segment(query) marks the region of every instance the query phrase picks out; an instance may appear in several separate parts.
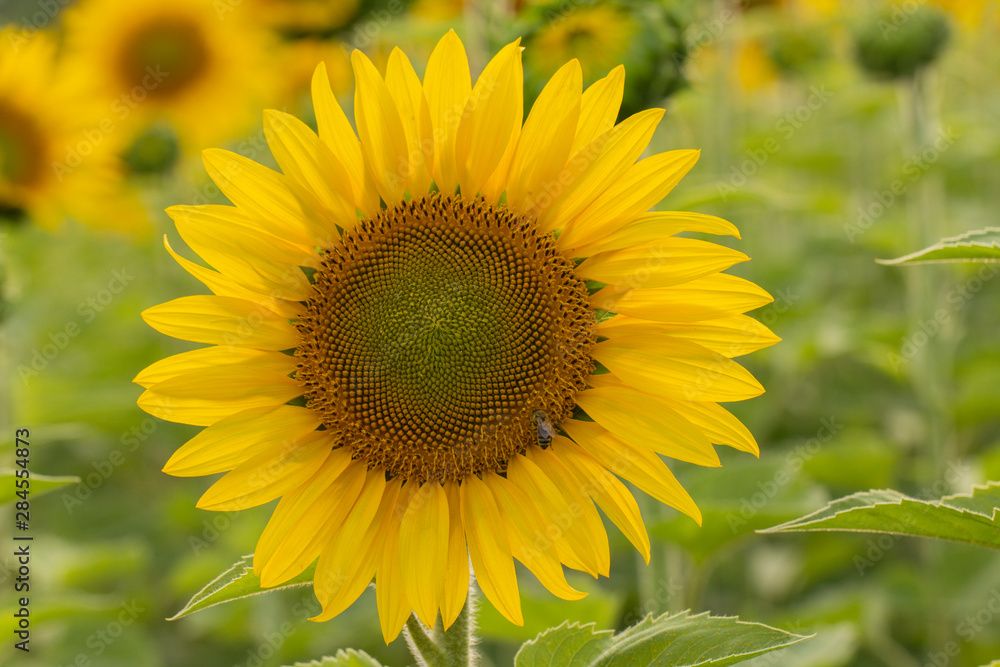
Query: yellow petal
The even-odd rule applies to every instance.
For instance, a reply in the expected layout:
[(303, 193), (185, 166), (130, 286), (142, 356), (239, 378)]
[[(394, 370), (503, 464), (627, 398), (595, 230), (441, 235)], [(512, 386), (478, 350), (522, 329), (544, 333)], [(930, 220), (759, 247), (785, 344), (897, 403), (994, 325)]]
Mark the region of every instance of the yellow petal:
[(664, 109), (651, 109), (633, 115), (594, 140), (569, 160), (559, 177), (559, 183), (564, 184), (550, 206), (538, 208), (539, 228), (546, 231), (562, 228), (586, 209), (597, 198), (624, 175), (644, 151), (664, 113)]
[(370, 170), (380, 197), (391, 207), (402, 201), (410, 169), (405, 131), (394, 102), (380, 74), (367, 56), (356, 50), (352, 54), (351, 59), (356, 81), (355, 98), (355, 117), (366, 167)]
[(152, 415), (171, 422), (208, 426), (235, 413), (254, 408), (281, 405), (303, 394), (303, 389), (298, 381), (272, 369), (243, 365), (219, 367), (196, 371), (165, 380), (146, 390), (137, 401), (140, 408)]
[(728, 317), (757, 308), (773, 301), (772, 297), (758, 286), (744, 279), (725, 274), (713, 274), (680, 285), (663, 288), (637, 289), (622, 289), (615, 287), (607, 287), (592, 296), (591, 303), (594, 307), (647, 320), (666, 322), (694, 322)]
[(412, 497), (401, 522), (399, 534), (399, 545), (403, 578), (406, 594), (419, 618), (429, 627), (433, 627), (437, 616), (438, 604), (438, 593), (444, 576), (447, 563), (449, 536), (449, 511), (447, 494), (438, 482), (426, 482)]
[(741, 356), (770, 346), (780, 341), (766, 326), (746, 315), (736, 315), (725, 318), (696, 322), (650, 322), (623, 315), (618, 315), (599, 323), (598, 328), (599, 335), (608, 338), (633, 334), (665, 334), (691, 341), (729, 358)]
[(454, 30), (450, 30), (438, 43), (429, 58), (424, 77), (424, 89), (431, 115), (435, 145), (433, 176), (440, 192), (446, 195), (454, 194), (458, 181), (458, 174), (455, 159), (455, 140), (462, 112), (471, 92), (471, 80), (465, 48)]
[(640, 391), (622, 386), (594, 388), (588, 389), (577, 395), (577, 404), (596, 422), (617, 436), (636, 446), (643, 447), (676, 459), (710, 467), (718, 467), (720, 463), (717, 455), (704, 433), (655, 398)]
[(339, 449), (333, 452), (320, 469), (308, 482), (294, 492), (283, 497), (262, 534), (255, 553), (254, 565), (264, 587), (274, 586), (298, 575), (316, 560), (348, 515), (362, 491), (366, 477), (366, 465), (355, 461), (344, 467), (345, 454)]
[(479, 77), (466, 103), (456, 134), (455, 157), (461, 191), (465, 198), (472, 199), (496, 168), (505, 152), (513, 129), (521, 123), (523, 116), (523, 79), (520, 38), (501, 49), (487, 65)]
[(443, 627), (447, 630), (457, 618), (465, 603), (470, 584), (469, 569), (469, 561), (464, 529), (462, 522), (460, 489), (458, 482), (448, 481), (444, 485), (448, 499), (449, 521), (449, 538), (446, 570), (440, 595), (441, 603), (441, 614)]
[(566, 530), (582, 533), (590, 543), (597, 560), (597, 573), (608, 577), (610, 569), (610, 550), (607, 534), (597, 509), (589, 498), (584, 484), (565, 463), (555, 456), (550, 448), (530, 447), (527, 451), (527, 459), (536, 464), (548, 478), (552, 480), (569, 503), (570, 508), (574, 510), (574, 525)]
[(748, 371), (734, 361), (689, 341), (661, 334), (633, 334), (613, 338), (598, 344), (592, 352), (592, 356), (628, 385), (658, 396), (697, 401), (727, 402), (745, 400), (762, 394), (764, 390)]
[(321, 61), (314, 72), (312, 83), (312, 95), (319, 136), (344, 167), (352, 189), (356, 208), (367, 217), (373, 217), (380, 209), (379, 196), (371, 175), (366, 168), (359, 141), (350, 123), (332, 92), (325, 64)]
[(387, 523), (387, 513), (394, 508), (400, 485), (398, 479), (386, 483), (384, 470), (368, 470), (363, 489), (350, 513), (323, 551), (318, 560), (313, 583), (314, 591), (323, 608), (323, 612), (310, 619), (318, 622), (330, 619), (342, 612), (356, 600), (371, 582), (375, 573), (379, 548), (386, 538), (378, 530)]
[(141, 313), (144, 320), (156, 330), (167, 335), (184, 340), (233, 347), (250, 347), (268, 350), (281, 350), (295, 348), (298, 344), (298, 336), (295, 330), (284, 318), (260, 304), (230, 297), (197, 295), (179, 298), (150, 308)]
[(139, 373), (133, 381), (146, 389), (162, 381), (191, 372), (221, 366), (231, 366), (251, 364), (261, 368), (268, 368), (287, 374), (294, 372), (297, 364), (296, 358), (277, 352), (257, 350), (246, 348), (227, 348), (215, 346), (193, 350), (168, 357), (154, 363)]
[(233, 469), (254, 456), (278, 444), (290, 441), (315, 430), (321, 423), (315, 412), (302, 407), (286, 405), (277, 405), (249, 409), (229, 416), (206, 428), (176, 451), (164, 466), (163, 471), (174, 476), (199, 476), (213, 474)]
[(179, 233), (192, 250), (220, 272), (235, 279), (245, 287), (266, 296), (294, 301), (305, 301), (313, 290), (301, 266), (318, 267), (320, 257), (314, 249), (292, 243), (271, 234), (255, 229), (236, 208), (228, 206), (172, 206), (166, 211), (174, 221)]
[(633, 288), (646, 288), (667, 287), (684, 283), (726, 269), (735, 264), (749, 259), (744, 253), (715, 244), (689, 238), (666, 238), (623, 249), (600, 253), (587, 259), (577, 269), (577, 275), (584, 279), (597, 281), (607, 284)]
[(429, 192), (431, 180), (431, 170), (434, 158), (434, 141), (429, 106), (420, 81), (407, 56), (396, 46), (389, 56), (385, 79), (386, 85), (397, 107), (406, 135), (409, 159), (409, 176), (406, 189), (414, 196)]
[(541, 521), (538, 509), (534, 507), (528, 496), (510, 481), (496, 474), (488, 473), (482, 478), (496, 498), (502, 522), (501, 530), (508, 536), (512, 550), (512, 555), (529, 569), (549, 591), (562, 599), (571, 600), (581, 599), (587, 595), (571, 587), (566, 580), (557, 551), (547, 533), (545, 524)]
[(495, 530), (500, 523), (499, 511), (492, 493), (482, 480), (471, 474), (461, 485), (461, 506), (470, 557), (477, 581), (484, 594), (503, 616), (516, 625), (523, 625), (517, 580), (509, 543), (506, 535)]
[(582, 73), (579, 61), (573, 59), (560, 68), (548, 82), (533, 105), (521, 131), (508, 174), (507, 204), (518, 211), (533, 212), (551, 204), (552, 197), (557, 196), (565, 186), (558, 180), (568, 157), (580, 112)]
[(638, 505), (628, 489), (620, 482), (599, 462), (570, 440), (561, 436), (555, 436), (550, 451), (550, 456), (555, 456), (572, 470), (586, 491), (636, 548), (648, 565), (650, 556), (650, 543)]
[(640, 215), (619, 229), (601, 238), (595, 238), (590, 242), (573, 250), (574, 256), (588, 257), (599, 252), (621, 249), (657, 240), (683, 232), (696, 232), (717, 235), (728, 235), (740, 238), (738, 230), (733, 224), (719, 217), (699, 213), (654, 211)]
[(218, 511), (231, 511), (245, 509), (267, 503), (295, 489), (315, 473), (331, 452), (333, 442), (325, 432), (313, 431), (260, 452), (238, 466), (215, 483), (202, 495), (197, 504), (197, 508)]
[(714, 402), (673, 400), (669, 399), (663, 399), (665, 403), (693, 424), (703, 430), (712, 443), (729, 446), (739, 450), (747, 452), (759, 457), (759, 448), (752, 434), (736, 417)]
[(578, 124), (570, 155), (574, 155), (614, 126), (620, 109), (624, 91), (625, 71), (624, 66), (620, 65), (610, 72), (606, 77), (595, 82), (584, 91), (581, 103), (581, 110)]
[(241, 285), (234, 279), (196, 264), (178, 255), (171, 247), (165, 234), (164, 244), (169, 253), (187, 272), (207, 286), (213, 293), (219, 296), (236, 298), (262, 305), (288, 319), (292, 319), (296, 317), (300, 307), (298, 303), (280, 299), (273, 299), (252, 291)]
[(327, 234), (327, 238), (317, 238), (316, 244), (329, 248), (340, 236), (334, 225), (346, 230), (353, 227), (357, 219), (353, 193), (347, 173), (342, 163), (309, 127), (292, 115), (276, 110), (265, 110), (264, 115), (264, 133), (271, 151), (284, 174), (294, 181), (297, 186), (316, 200), (325, 214), (329, 224), (321, 227)]
[(212, 148), (203, 151), (203, 162), (210, 177), (224, 194), (242, 211), (276, 235), (302, 245), (314, 246), (314, 237), (310, 230), (314, 226), (308, 219), (300, 203), (286, 183), (285, 177), (245, 157), (225, 150)]
[(695, 502), (657, 454), (643, 447), (637, 447), (611, 433), (597, 423), (567, 418), (559, 425), (577, 443), (618, 476), (629, 481), (641, 490), (663, 503), (675, 508), (692, 517), (700, 525), (703, 518)]
[(545, 534), (551, 538), (561, 561), (571, 567), (588, 573), (596, 578), (601, 569), (598, 554), (588, 535), (580, 527), (577, 520), (581, 512), (572, 506), (561, 490), (537, 464), (522, 455), (518, 455), (509, 460), (507, 478), (528, 497), (530, 502), (526, 509), (534, 508), (546, 529)]
[(636, 217), (663, 199), (697, 162), (700, 152), (695, 150), (676, 150), (651, 156), (631, 166), (576, 217), (565, 224), (563, 234), (558, 241), (561, 248), (570, 248), (595, 241), (624, 226)]
[(396, 638), (411, 613), (412, 607), (405, 594), (405, 586), (402, 575), (399, 545), (399, 528), (401, 519), (407, 508), (411, 497), (417, 491), (419, 484), (410, 482), (404, 484), (398, 496), (394, 509), (389, 512), (390, 519), (385, 531), (385, 542), (382, 549), (376, 576), (376, 597), (379, 619), (383, 636), (387, 644)]

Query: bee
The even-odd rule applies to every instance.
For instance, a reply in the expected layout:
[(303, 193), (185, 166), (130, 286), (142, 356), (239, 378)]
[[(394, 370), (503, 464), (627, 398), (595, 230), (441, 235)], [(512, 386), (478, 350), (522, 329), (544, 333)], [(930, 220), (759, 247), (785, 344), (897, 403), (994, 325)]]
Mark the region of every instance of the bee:
[(544, 447), (550, 445), (552, 440), (555, 435), (555, 430), (547, 413), (544, 410), (536, 409), (531, 412), (532, 419), (536, 427), (536, 432), (538, 445)]

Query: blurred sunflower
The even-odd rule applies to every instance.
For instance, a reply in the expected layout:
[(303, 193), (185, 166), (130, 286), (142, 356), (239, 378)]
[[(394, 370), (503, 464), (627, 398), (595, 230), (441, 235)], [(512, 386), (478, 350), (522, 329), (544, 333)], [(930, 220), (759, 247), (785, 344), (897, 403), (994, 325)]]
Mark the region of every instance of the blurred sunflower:
[(175, 126), (183, 147), (196, 149), (233, 138), (256, 122), (257, 115), (252, 111), (261, 103), (274, 80), (266, 58), (271, 46), (268, 34), (247, 20), (248, 12), (242, 4), (236, 8), (209, 0), (177, 0), (167, 3), (156, 0), (86, 0), (65, 13), (70, 62), (79, 78), (92, 78), (100, 100), (121, 126), (136, 132), (152, 122), (166, 120)]
[(164, 419), (208, 427), (169, 458), (164, 471), (183, 477), (228, 472), (198, 501), (199, 508), (235, 511), (281, 498), (257, 546), (253, 565), (264, 586), (279, 585), (317, 561), (313, 586), (324, 610), (313, 620), (328, 620), (349, 606), (374, 578), (384, 639), (394, 639), (412, 610), (428, 625), (453, 623), (465, 603), (471, 566), (484, 595), (513, 623), (523, 623), (513, 559), (520, 561), (554, 594), (568, 600), (584, 596), (567, 583), (562, 565), (594, 575), (609, 575), (609, 542), (595, 502), (648, 560), (650, 545), (636, 501), (615, 474), (700, 522), (700, 511), (658, 455), (710, 466), (721, 465), (712, 443), (758, 452), (746, 427), (718, 404), (757, 396), (764, 390), (732, 357), (771, 345), (778, 339), (743, 312), (772, 301), (760, 287), (720, 271), (748, 258), (737, 250), (674, 235), (684, 231), (737, 235), (730, 222), (686, 211), (648, 213), (695, 164), (699, 152), (679, 149), (639, 160), (664, 112), (650, 109), (616, 124), (625, 79), (621, 66), (583, 91), (581, 63), (572, 59), (555, 73), (523, 123), (520, 40), (501, 49), (473, 85), (463, 43), (450, 31), (432, 52), (422, 83), (402, 50), (392, 51), (384, 79), (364, 54), (354, 51), (356, 135), (333, 95), (323, 65), (316, 70), (313, 93), (319, 136), (294, 117), (274, 110), (265, 114), (265, 134), (283, 174), (221, 149), (205, 151), (205, 168), (235, 206), (180, 206), (168, 210), (185, 242), (216, 270), (173, 256), (216, 294), (183, 297), (144, 311), (146, 323), (169, 336), (212, 345), (158, 361), (138, 375), (141, 408)]
[(116, 144), (102, 123), (102, 118), (89, 102), (86, 92), (78, 89), (73, 81), (57, 73), (55, 38), (41, 31), (29, 39), (13, 28), (0, 29), (0, 217), (19, 217), (23, 214), (42, 227), (53, 231), (68, 215), (92, 227), (135, 233), (148, 231), (147, 221), (138, 200), (124, 187), (122, 166), (115, 156)]
[(312, 111), (308, 99), (311, 88), (311, 82), (317, 63), (324, 62), (333, 93), (338, 97), (349, 92), (353, 83), (353, 77), (348, 50), (345, 44), (339, 41), (315, 38), (303, 38), (282, 43), (275, 55), (281, 75), (277, 83), (274, 100), (276, 106), (291, 110), (303, 110), (298, 115), (311, 115)]
[(361, 5), (361, 0), (251, 0), (248, 4), (258, 20), (276, 30), (289, 35), (328, 35), (346, 26), (355, 18)]

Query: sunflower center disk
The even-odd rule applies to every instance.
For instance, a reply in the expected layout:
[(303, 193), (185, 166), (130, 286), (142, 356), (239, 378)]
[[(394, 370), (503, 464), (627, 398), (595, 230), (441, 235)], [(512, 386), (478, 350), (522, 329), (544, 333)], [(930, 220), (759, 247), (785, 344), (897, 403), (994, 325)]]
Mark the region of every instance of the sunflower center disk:
[(18, 110), (7, 105), (0, 101), (0, 186), (4, 181), (18, 185), (31, 185), (42, 176), (44, 168), (44, 151), (45, 143), (35, 122)]
[(574, 274), (572, 263), (556, 249), (551, 236), (537, 234), (533, 222), (482, 202), (434, 195), (410, 201), (363, 222), (343, 236), (341, 246), (329, 250), (315, 278), (315, 291), (298, 326), (301, 339), (297, 377), (305, 384), (308, 407), (319, 412), (326, 427), (372, 466), (382, 466), (390, 475), (419, 480), (459, 480), (471, 474), (505, 470), (507, 460), (538, 441), (532, 410), (545, 410), (554, 424), (568, 416), (593, 364), (589, 353), (596, 339), (596, 323), (585, 286)]
[(119, 75), (125, 88), (133, 91), (137, 88), (143, 89), (150, 98), (165, 99), (184, 91), (207, 70), (209, 63), (209, 52), (202, 29), (189, 21), (178, 18), (159, 22), (141, 27), (124, 43), (118, 56)]

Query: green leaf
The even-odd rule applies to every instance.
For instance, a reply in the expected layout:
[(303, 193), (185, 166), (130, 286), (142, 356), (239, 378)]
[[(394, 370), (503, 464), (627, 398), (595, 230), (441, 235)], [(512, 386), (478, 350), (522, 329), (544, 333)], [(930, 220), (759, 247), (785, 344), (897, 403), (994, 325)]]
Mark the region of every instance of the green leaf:
[(566, 624), (546, 631), (522, 646), (515, 658), (515, 667), (560, 667), (571, 664), (582, 667), (612, 667), (616, 665), (674, 667), (718, 666), (729, 665), (798, 643), (807, 637), (793, 634), (761, 624), (744, 622), (732, 617), (712, 617), (705, 613), (692, 616), (687, 611), (674, 615), (650, 616), (616, 636), (609, 631), (595, 631), (593, 625), (582, 626)]
[(937, 500), (919, 500), (892, 490), (876, 490), (858, 493), (833, 501), (818, 511), (758, 532), (769, 533), (805, 531), (840, 531), (888, 533), (900, 535), (930, 537), (1000, 549), (1000, 527), (997, 510), (1000, 506), (1000, 481), (974, 487), (971, 494), (947, 496)]
[(332, 657), (328, 657), (306, 663), (294, 663), (293, 667), (382, 667), (379, 662), (363, 651), (352, 649), (345, 650), (338, 650), (337, 654)]
[(210, 607), (240, 599), (275, 591), (311, 585), (315, 568), (315, 563), (299, 575), (280, 585), (268, 588), (262, 588), (258, 577), (253, 574), (253, 554), (244, 557), (194, 595), (185, 607), (167, 620), (175, 620)]
[(961, 262), (971, 261), (980, 262), (1000, 262), (1000, 228), (988, 227), (981, 230), (972, 231), (953, 237), (946, 238), (922, 250), (891, 260), (875, 260), (881, 264), (892, 265)]
[[(29, 499), (39, 496), (65, 486), (79, 483), (81, 479), (76, 476), (51, 476), (38, 474), (30, 473)], [(15, 495), (17, 490), (15, 480), (17, 476), (14, 469), (5, 468), (0, 470), (0, 485), (5, 489), (3, 498), (0, 502), (0, 506), (12, 503), (22, 499)]]

